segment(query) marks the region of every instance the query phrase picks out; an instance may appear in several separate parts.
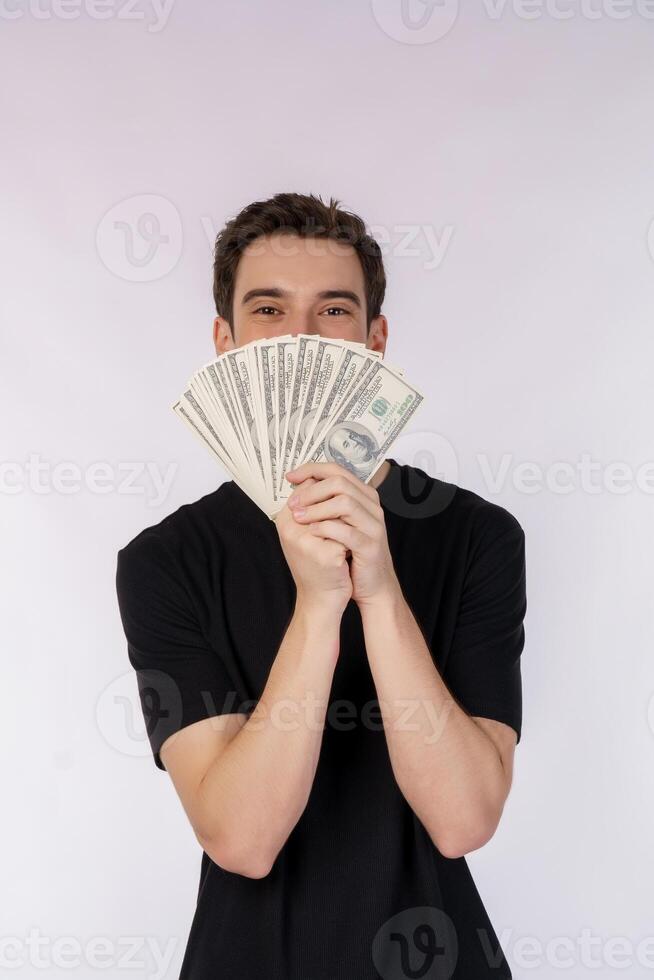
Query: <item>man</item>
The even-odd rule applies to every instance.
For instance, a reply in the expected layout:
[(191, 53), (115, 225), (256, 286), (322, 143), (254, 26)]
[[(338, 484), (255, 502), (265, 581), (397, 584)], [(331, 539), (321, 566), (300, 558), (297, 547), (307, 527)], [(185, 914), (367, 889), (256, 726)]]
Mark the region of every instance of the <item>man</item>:
[[(386, 980), (408, 977), (472, 979), (512, 976), (463, 857), (492, 838), (509, 792), (522, 714), (520, 665), (526, 608), (524, 534), (517, 520), (499, 505), (388, 458), (367, 485), (338, 462), (304, 465), (288, 475), (296, 490), (273, 522), (231, 481), (145, 530), (118, 553), (117, 589), (130, 660), (135, 669), (155, 763), (168, 771), (203, 852), (197, 905), (181, 973), (182, 980)], [(389, 327), (381, 309), (386, 284), (381, 253), (359, 218), (313, 196), (280, 194), (245, 208), (217, 237), (214, 268), (216, 354), (259, 338), (290, 333), (314, 333), (363, 343), (384, 353)]]

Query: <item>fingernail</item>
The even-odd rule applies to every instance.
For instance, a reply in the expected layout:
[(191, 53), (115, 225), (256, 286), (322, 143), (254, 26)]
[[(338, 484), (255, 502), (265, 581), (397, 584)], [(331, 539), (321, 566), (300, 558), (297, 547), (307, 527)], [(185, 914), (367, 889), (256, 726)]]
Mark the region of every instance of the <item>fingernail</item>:
[(293, 507), (293, 512), (294, 516), (304, 516), (306, 512), (306, 508), (302, 507), (295, 507), (294, 509)]

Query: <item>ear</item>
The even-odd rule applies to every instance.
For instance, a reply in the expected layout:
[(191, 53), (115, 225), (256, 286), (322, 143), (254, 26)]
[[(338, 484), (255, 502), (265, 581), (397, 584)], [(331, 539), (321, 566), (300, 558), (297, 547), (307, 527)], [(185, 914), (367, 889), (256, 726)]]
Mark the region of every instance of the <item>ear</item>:
[(220, 316), (216, 316), (214, 320), (213, 329), (213, 338), (214, 346), (217, 356), (228, 350), (234, 349), (236, 345), (233, 338), (230, 325), (224, 317)]
[(386, 347), (388, 336), (388, 323), (386, 318), (382, 313), (371, 321), (370, 327), (366, 343), (366, 347), (372, 350), (380, 352), (383, 356)]

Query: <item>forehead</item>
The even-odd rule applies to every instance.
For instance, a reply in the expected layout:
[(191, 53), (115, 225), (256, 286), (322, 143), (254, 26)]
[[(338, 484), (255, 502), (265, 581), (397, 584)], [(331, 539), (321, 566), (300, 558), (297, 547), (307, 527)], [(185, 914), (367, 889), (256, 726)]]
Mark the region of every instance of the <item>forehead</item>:
[(364, 297), (364, 280), (362, 268), (356, 250), (347, 243), (319, 237), (304, 237), (288, 233), (279, 233), (268, 236), (262, 236), (250, 244), (243, 252), (238, 265), (234, 287), (235, 297), (254, 287), (278, 287), (299, 294), (310, 295), (317, 291), (338, 288), (351, 289)]

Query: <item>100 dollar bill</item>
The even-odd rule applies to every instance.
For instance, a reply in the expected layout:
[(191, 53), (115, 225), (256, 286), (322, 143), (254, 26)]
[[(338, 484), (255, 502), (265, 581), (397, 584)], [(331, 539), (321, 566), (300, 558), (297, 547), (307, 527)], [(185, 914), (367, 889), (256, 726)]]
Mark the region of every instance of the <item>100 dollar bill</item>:
[[(364, 482), (368, 482), (383, 461), (387, 450), (408, 422), (424, 398), (423, 394), (381, 361), (374, 362), (350, 396), (345, 397), (334, 416), (324, 428), (305, 461), (316, 462), (337, 462)], [(285, 500), (295, 488), (284, 477), (279, 499)]]

